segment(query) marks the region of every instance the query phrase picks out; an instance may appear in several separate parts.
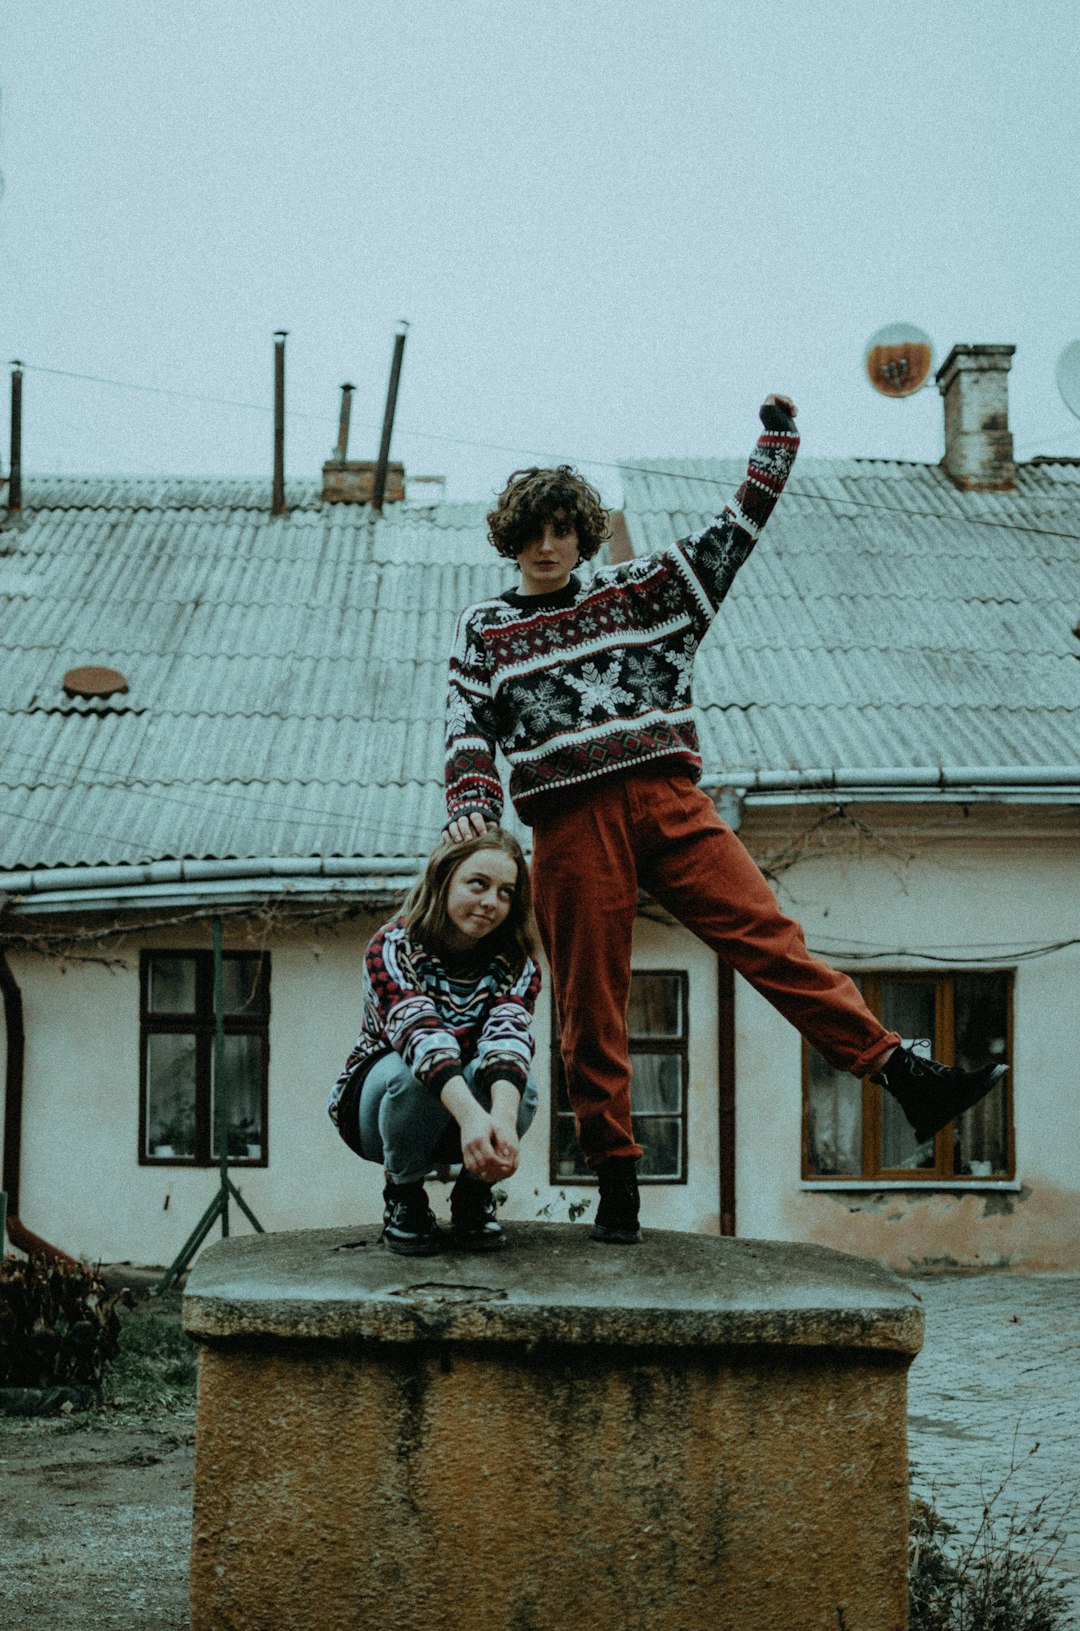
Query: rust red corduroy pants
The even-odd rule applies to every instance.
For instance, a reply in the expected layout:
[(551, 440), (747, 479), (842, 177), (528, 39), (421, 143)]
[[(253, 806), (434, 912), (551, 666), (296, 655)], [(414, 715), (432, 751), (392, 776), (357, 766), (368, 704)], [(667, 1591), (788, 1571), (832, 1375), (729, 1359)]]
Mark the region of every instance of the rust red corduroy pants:
[(800, 925), (782, 913), (768, 883), (737, 836), (720, 819), (711, 800), (685, 775), (642, 771), (599, 779), (543, 813), (535, 823), (532, 872), (537, 922), (552, 974), (561, 1033), (564, 1068), (582, 1152), (593, 1167), (609, 1157), (641, 1156), (632, 1134), (627, 1020), (632, 939), (640, 886), (741, 974), (836, 1068), (861, 1076), (883, 1049), (901, 1039), (875, 1019), (851, 980), (808, 952)]

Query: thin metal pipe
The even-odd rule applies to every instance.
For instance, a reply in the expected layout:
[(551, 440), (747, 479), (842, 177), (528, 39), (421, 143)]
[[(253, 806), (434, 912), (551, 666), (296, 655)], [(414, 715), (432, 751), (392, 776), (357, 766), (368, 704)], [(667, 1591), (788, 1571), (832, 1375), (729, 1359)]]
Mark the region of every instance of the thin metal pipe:
[(13, 359), (11, 366), (10, 461), (7, 510), (9, 515), (19, 515), (22, 509), (21, 471), (22, 407), (23, 363)]
[(271, 511), (272, 515), (282, 515), (285, 510), (284, 471), (285, 395), (285, 341), (288, 331), (275, 331), (274, 384), (274, 426), (273, 481)]
[(228, 1151), (229, 1117), (229, 1094), (224, 1045), (223, 931), (220, 915), (213, 918), (214, 1033), (213, 1073), (214, 1091), (214, 1121), (218, 1146), (221, 1195), (221, 1217), (222, 1237), (227, 1239), (229, 1232), (228, 1194), (229, 1188)]
[(343, 383), (341, 387), (342, 396), (341, 398), (338, 439), (334, 457), (339, 462), (345, 462), (347, 455), (352, 395), (355, 388), (351, 383)]
[(408, 326), (406, 320), (401, 320), (395, 339), (380, 449), (375, 473), (372, 498), (373, 511), (381, 512), (383, 504), (402, 358)]

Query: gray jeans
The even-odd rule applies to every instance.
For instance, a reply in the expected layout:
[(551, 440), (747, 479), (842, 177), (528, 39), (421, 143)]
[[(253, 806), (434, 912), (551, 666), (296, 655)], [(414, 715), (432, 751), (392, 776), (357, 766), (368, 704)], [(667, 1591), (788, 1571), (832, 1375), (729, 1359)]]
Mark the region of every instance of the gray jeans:
[[(457, 1123), (437, 1097), (412, 1074), (396, 1051), (377, 1061), (364, 1079), (358, 1110), (360, 1139), (364, 1158), (382, 1164), (393, 1182), (403, 1184), (419, 1181), (438, 1163), (453, 1164), (462, 1161)], [(538, 1106), (538, 1087), (530, 1075), (518, 1106), (517, 1131), (520, 1138), (532, 1123)], [(485, 1110), (490, 1110), (490, 1094), (475, 1084), (476, 1064), (464, 1066), (462, 1074), (474, 1096)]]

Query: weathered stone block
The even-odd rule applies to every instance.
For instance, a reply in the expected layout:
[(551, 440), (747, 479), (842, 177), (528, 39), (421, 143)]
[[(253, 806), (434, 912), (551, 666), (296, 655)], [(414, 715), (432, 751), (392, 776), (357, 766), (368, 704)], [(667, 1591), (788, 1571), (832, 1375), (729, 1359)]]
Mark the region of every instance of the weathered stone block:
[(559, 1631), (572, 1626), (649, 1631), (805, 1631), (809, 1627), (896, 1631), (906, 1623), (906, 1370), (921, 1343), (922, 1316), (911, 1293), (887, 1270), (825, 1249), (652, 1232), (641, 1247), (617, 1250), (592, 1243), (583, 1228), (536, 1224), (513, 1229), (514, 1248), (492, 1259), (447, 1256), (410, 1263), (386, 1253), (370, 1229), (232, 1239), (205, 1252), (189, 1281), (184, 1322), (201, 1343), (192, 1575), (192, 1631), (303, 1631), (418, 1630), (459, 1623), (470, 1631)]

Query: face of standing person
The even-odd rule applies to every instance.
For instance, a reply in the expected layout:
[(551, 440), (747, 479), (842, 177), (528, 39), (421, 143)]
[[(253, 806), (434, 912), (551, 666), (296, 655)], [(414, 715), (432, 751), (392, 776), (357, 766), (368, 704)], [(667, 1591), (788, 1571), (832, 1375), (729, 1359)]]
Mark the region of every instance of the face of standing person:
[(537, 595), (555, 592), (565, 587), (580, 557), (578, 534), (572, 523), (562, 516), (557, 515), (543, 523), (541, 532), (524, 545), (517, 557), (520, 579), (520, 594)]
[(517, 866), (511, 856), (499, 849), (480, 849), (465, 859), (456, 869), (451, 878), (446, 900), (447, 936), (452, 950), (462, 951), (472, 948), (504, 923), (509, 913), (517, 885)]

